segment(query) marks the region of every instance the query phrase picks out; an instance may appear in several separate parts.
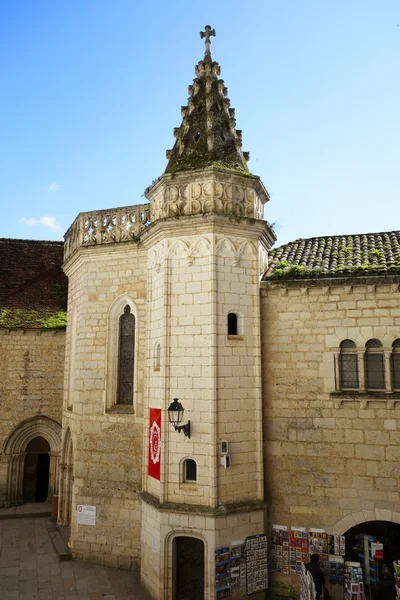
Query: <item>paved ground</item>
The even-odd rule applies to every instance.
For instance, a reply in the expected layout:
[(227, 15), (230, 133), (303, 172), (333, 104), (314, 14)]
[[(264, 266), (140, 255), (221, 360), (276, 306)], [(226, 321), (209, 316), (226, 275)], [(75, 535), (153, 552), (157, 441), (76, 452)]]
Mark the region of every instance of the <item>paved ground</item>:
[(147, 596), (140, 590), (132, 572), (92, 565), (78, 561), (60, 562), (50, 539), (45, 518), (13, 518), (0, 521), (0, 600), (147, 600)]
[(50, 516), (51, 514), (51, 504), (43, 502), (41, 503), (27, 503), (20, 506), (16, 506), (8, 508), (0, 508), (0, 520), (4, 519), (30, 517), (41, 516), (45, 515)]

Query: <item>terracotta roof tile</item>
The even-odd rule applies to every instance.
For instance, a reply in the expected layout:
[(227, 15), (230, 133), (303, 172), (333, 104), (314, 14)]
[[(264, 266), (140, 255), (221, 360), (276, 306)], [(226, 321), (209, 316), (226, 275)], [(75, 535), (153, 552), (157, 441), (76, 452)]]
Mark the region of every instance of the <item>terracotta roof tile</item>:
[(306, 239), (300, 239), (271, 250), (269, 254), (269, 267), (263, 279), (277, 278), (340, 276), (376, 274), (389, 274), (400, 273), (400, 231), (393, 232), (362, 234), (330, 236)]

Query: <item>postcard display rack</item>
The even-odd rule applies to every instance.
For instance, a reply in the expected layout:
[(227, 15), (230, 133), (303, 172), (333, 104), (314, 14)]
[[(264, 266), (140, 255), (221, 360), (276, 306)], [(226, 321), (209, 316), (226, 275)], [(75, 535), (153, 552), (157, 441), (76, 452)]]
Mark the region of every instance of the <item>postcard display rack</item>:
[(287, 526), (277, 525), (273, 525), (272, 530), (272, 543), (270, 552), (271, 556), (271, 572), (280, 572), (286, 575), (289, 575), (289, 534)]
[(372, 589), (376, 588), (377, 582), (376, 565), (371, 545), (376, 543), (376, 537), (370, 536), (363, 534), (359, 534), (357, 538), (359, 553), (360, 562), (363, 570), (364, 580), (366, 584), (371, 586)]
[(246, 567), (244, 553), (244, 546), (241, 540), (237, 542), (232, 542), (231, 546), (216, 548), (215, 551), (216, 577), (216, 596), (217, 600), (227, 600), (232, 598), (232, 588), (246, 585)]
[(365, 600), (364, 588), (363, 579), (363, 571), (359, 562), (345, 562), (344, 567), (344, 600)]
[(304, 528), (292, 527), (289, 533), (289, 557), (290, 575), (302, 575), (302, 564), (309, 562), (308, 543), (308, 537), (307, 532)]
[(245, 541), (246, 578), (246, 591), (247, 595), (253, 594), (267, 590), (268, 586), (268, 551), (267, 534), (248, 536)]

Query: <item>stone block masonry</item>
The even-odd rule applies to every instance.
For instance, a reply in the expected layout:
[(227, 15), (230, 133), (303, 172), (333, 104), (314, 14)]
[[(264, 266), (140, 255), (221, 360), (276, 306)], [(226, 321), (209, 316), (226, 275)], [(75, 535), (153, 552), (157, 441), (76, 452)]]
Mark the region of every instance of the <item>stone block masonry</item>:
[(400, 297), (398, 284), (362, 285), (343, 286), (336, 282), (307, 287), (307, 283), (263, 283), (261, 293), (263, 369), (263, 396), (264, 410), (266, 494), (269, 500), (269, 522), (321, 528), (342, 533), (358, 522), (366, 521), (379, 510), (389, 511), (391, 516), (399, 509), (400, 476), (398, 444), (400, 440), (400, 395), (394, 391), (373, 392), (362, 390), (362, 371), (360, 375), (360, 389), (349, 393), (337, 391), (337, 372), (335, 377), (335, 357), (343, 340), (350, 339), (356, 343), (362, 369), (366, 342), (372, 338), (380, 339), (385, 354), (390, 356), (393, 341), (400, 337)]

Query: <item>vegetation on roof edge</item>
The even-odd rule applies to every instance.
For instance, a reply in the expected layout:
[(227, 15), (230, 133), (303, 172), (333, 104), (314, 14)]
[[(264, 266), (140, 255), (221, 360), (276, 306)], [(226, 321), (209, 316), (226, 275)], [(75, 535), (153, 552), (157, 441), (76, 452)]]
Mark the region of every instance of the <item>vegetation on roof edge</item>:
[(39, 310), (23, 308), (0, 308), (0, 328), (16, 328), (39, 329), (45, 329), (56, 328), (63, 329), (66, 327), (67, 319), (67, 313), (64, 311), (57, 311), (46, 309)]
[(287, 260), (282, 260), (272, 267), (272, 271), (268, 274), (268, 278), (300, 278), (326, 276), (337, 276), (357, 274), (374, 275), (391, 274), (400, 273), (400, 263), (394, 263), (388, 267), (367, 263), (352, 266), (340, 264), (334, 268), (331, 267), (327, 270), (316, 267), (306, 267), (296, 264), (288, 265)]

